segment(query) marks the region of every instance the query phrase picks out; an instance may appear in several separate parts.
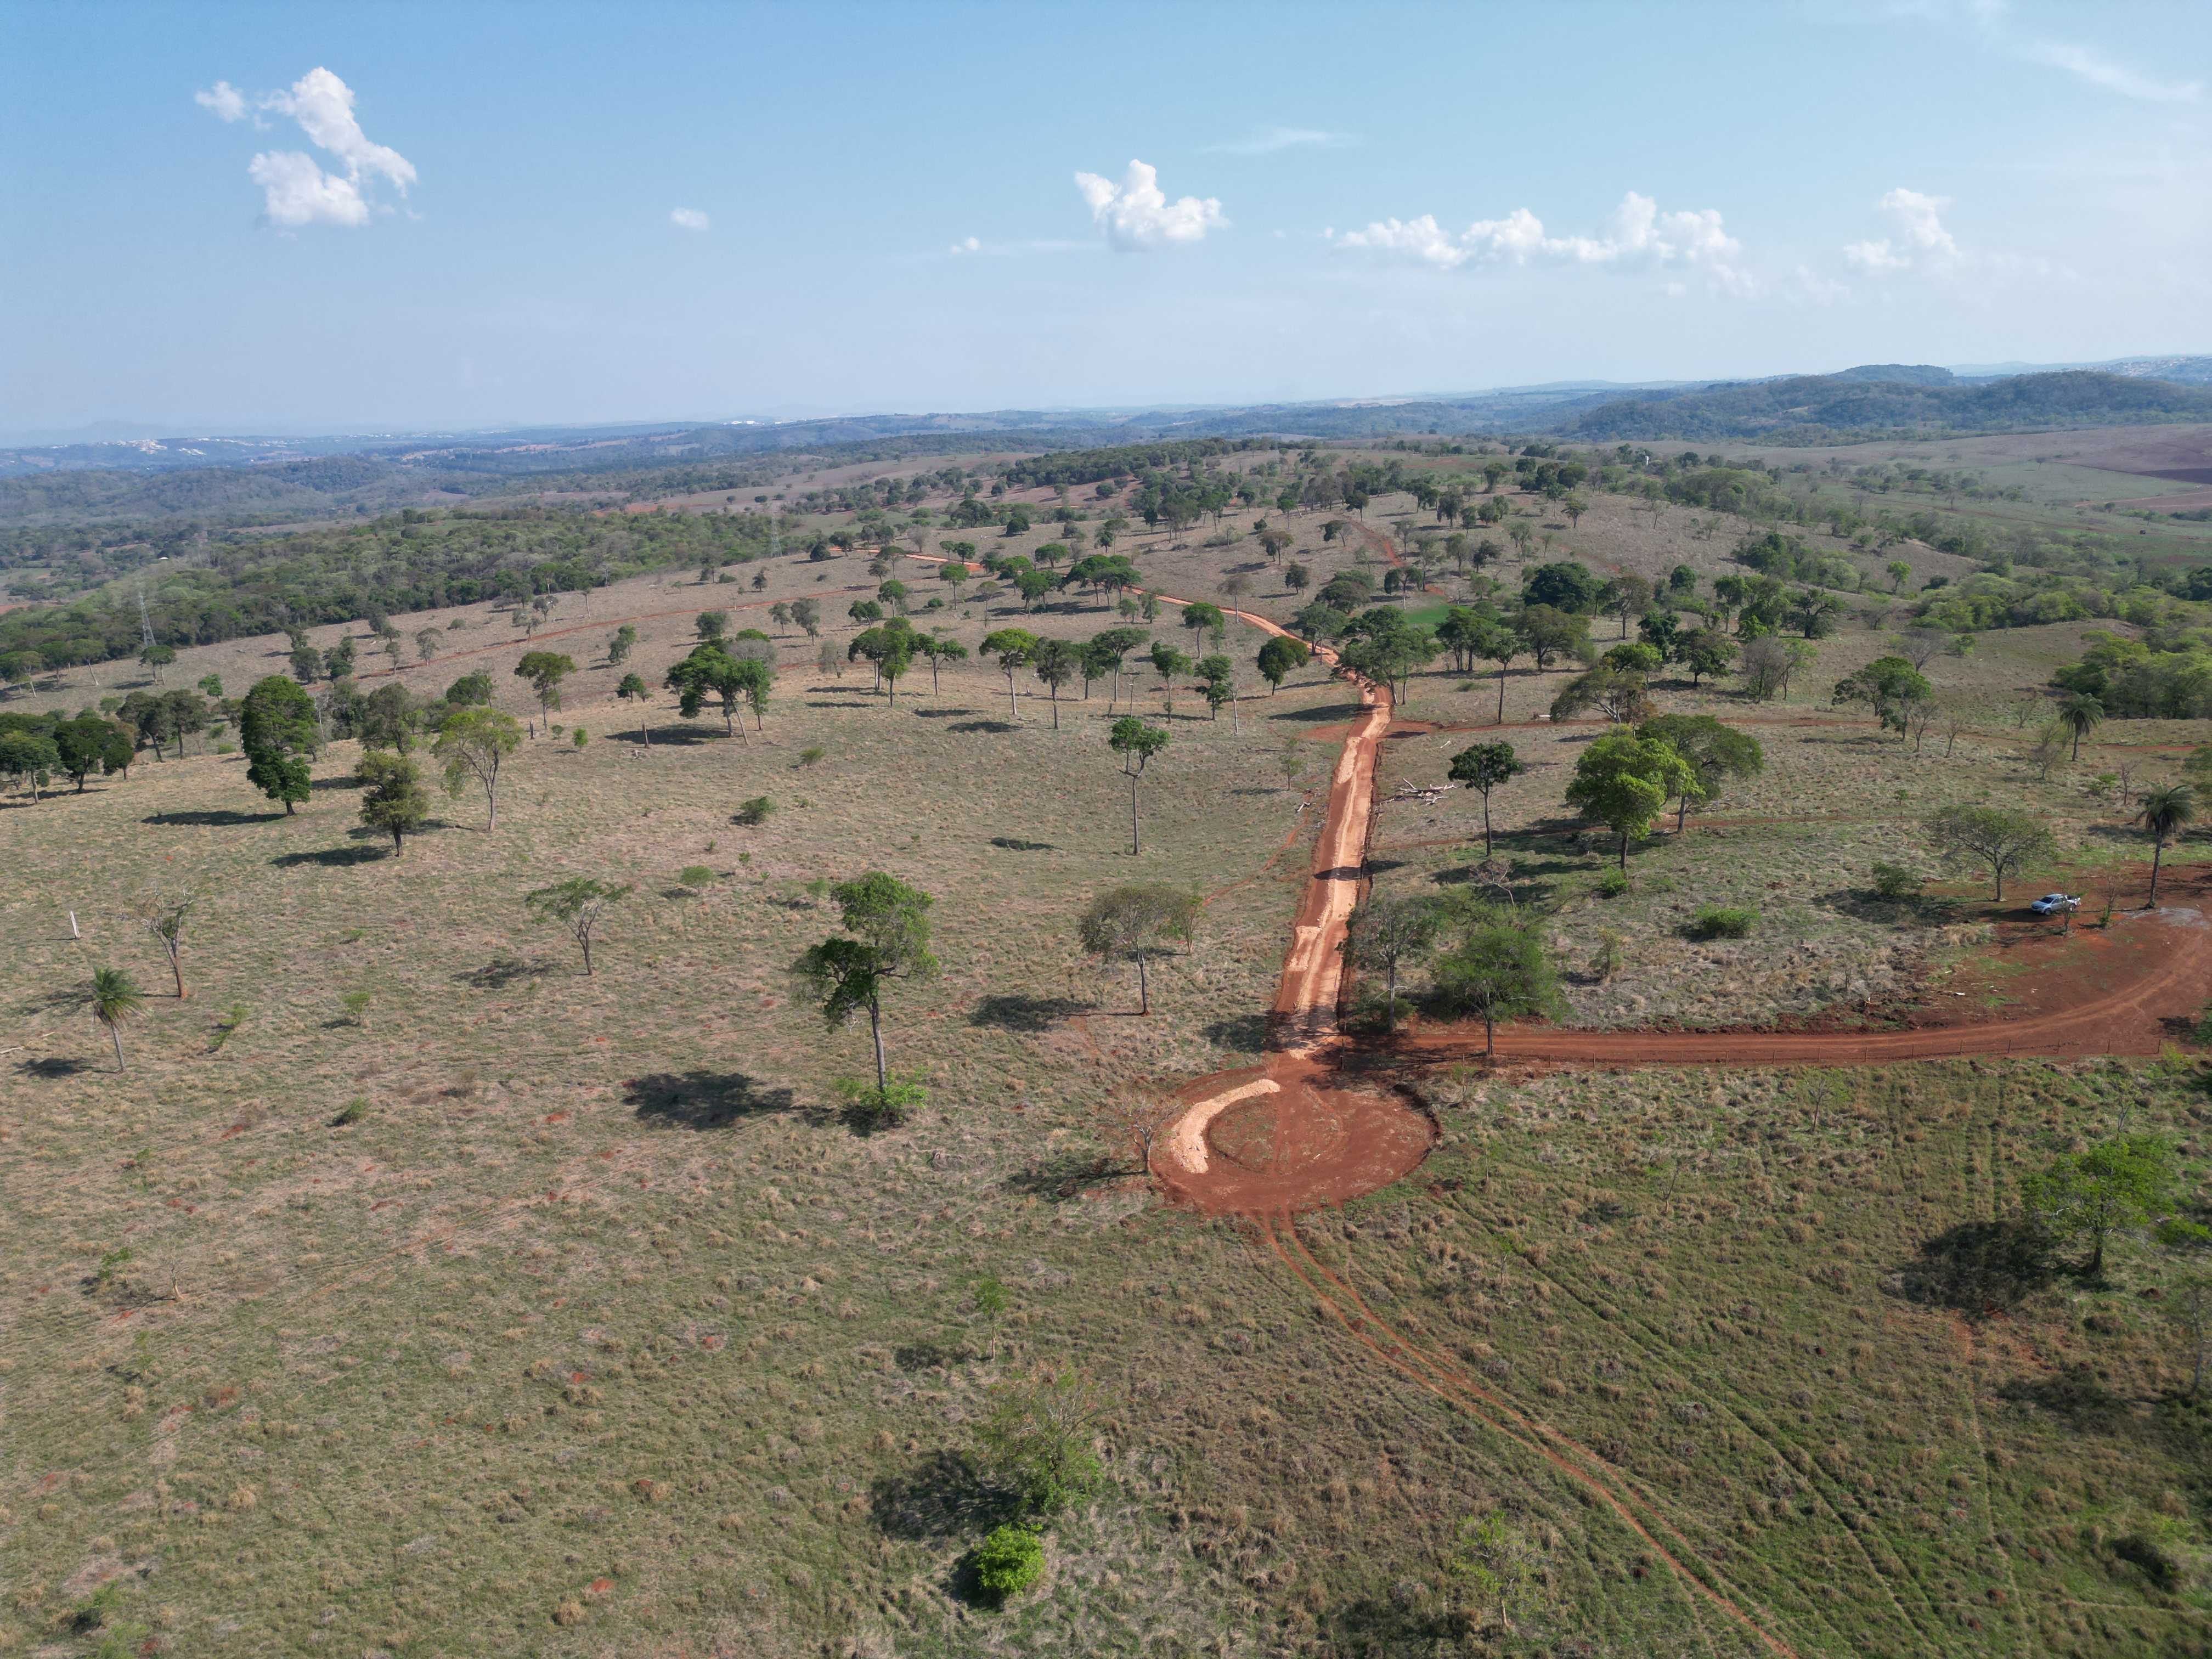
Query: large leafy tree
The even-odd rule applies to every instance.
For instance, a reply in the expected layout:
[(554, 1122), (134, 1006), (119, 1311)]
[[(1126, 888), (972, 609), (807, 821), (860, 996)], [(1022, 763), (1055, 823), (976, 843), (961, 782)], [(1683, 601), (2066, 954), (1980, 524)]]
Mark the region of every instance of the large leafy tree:
[(96, 767), (109, 775), (127, 769), (133, 752), (129, 735), (114, 722), (88, 712), (72, 720), (58, 722), (52, 732), (61, 771), (74, 781), (77, 793), (83, 793), (86, 779)]
[(1494, 843), (1490, 810), (1492, 791), (1527, 770), (1510, 744), (1502, 742), (1474, 744), (1451, 757), (1449, 775), (1452, 781), (1479, 792), (1482, 799), (1486, 860), (1493, 854)]
[(1170, 741), (1170, 733), (1163, 728), (1149, 726), (1135, 716), (1123, 716), (1115, 721), (1108, 738), (1109, 747), (1121, 758), (1123, 774), (1129, 778), (1130, 788), (1133, 857), (1139, 852), (1139, 782), (1149, 760), (1165, 749)]
[(419, 830), (428, 817), (428, 797), (422, 784), (417, 763), (405, 757), (380, 750), (370, 750), (362, 755), (358, 774), (363, 787), (358, 813), (363, 824), (392, 836), (395, 855), (404, 852), (404, 837)]
[(1486, 1053), (1494, 1053), (1495, 1024), (1500, 1019), (1535, 1017), (1551, 1012), (1557, 1003), (1557, 971), (1537, 931), (1498, 921), (1479, 921), (1469, 927), (1455, 945), (1437, 961), (1432, 973), (1436, 990), (1446, 1008), (1481, 1018), (1486, 1026)]
[(565, 654), (540, 650), (526, 653), (517, 664), (515, 674), (529, 682), (539, 704), (542, 719), (562, 707), (559, 688), (563, 679), (576, 669), (574, 661)]
[(283, 803), (289, 815), (310, 797), (308, 760), (319, 748), (319, 732), (313, 701), (299, 684), (282, 676), (270, 676), (258, 682), (242, 702), (240, 717), (240, 743), (248, 761), (247, 779), (271, 799)]
[(884, 1098), (889, 1082), (882, 1018), (883, 995), (889, 985), (900, 981), (920, 981), (934, 976), (939, 965), (930, 949), (932, 896), (883, 872), (874, 872), (831, 887), (845, 933), (810, 947), (793, 963), (793, 974), (818, 1000), (831, 1028), (842, 1027), (854, 1013), (865, 1012), (869, 1018), (878, 1099)]
[(750, 702), (757, 718), (773, 684), (773, 670), (756, 655), (734, 655), (720, 642), (709, 641), (696, 646), (690, 654), (669, 668), (665, 684), (678, 693), (680, 711), (686, 719), (696, 717), (710, 695), (716, 698), (726, 721), (726, 733), (733, 733), (744, 741), (742, 727), (734, 717), (740, 706)]
[(42, 732), (21, 731), (0, 732), (0, 775), (24, 781), (37, 801), (40, 791), (61, 764), (59, 749), (53, 738)]
[(1272, 636), (1264, 642), (1258, 653), (1257, 666), (1261, 675), (1270, 683), (1272, 695), (1278, 691), (1284, 680), (1304, 663), (1310, 654), (1307, 647), (1299, 641), (1282, 636)]
[(1164, 884), (1133, 884), (1109, 890), (1095, 899), (1079, 921), (1078, 936), (1086, 952), (1104, 960), (1135, 963), (1140, 996), (1139, 1015), (1149, 1015), (1148, 958), (1170, 940), (1188, 940), (1201, 902), (1199, 896)]
[(1710, 716), (1671, 714), (1647, 720), (1638, 727), (1638, 736), (1666, 741), (1688, 763), (1695, 775), (1696, 788), (1678, 794), (1678, 833), (1683, 830), (1691, 805), (1703, 805), (1720, 796), (1730, 781), (1759, 775), (1764, 766), (1763, 748), (1755, 738)]
[(1395, 1032), (1397, 1004), (1396, 988), (1401, 967), (1417, 964), (1430, 951), (1443, 916), (1433, 900), (1411, 896), (1394, 898), (1372, 897), (1351, 917), (1341, 948), (1347, 963), (1356, 967), (1382, 971), (1386, 981), (1385, 1032)]
[(2102, 1276), (2107, 1238), (2117, 1229), (2144, 1224), (2159, 1218), (2170, 1206), (2174, 1180), (2173, 1147), (2170, 1142), (2155, 1135), (2128, 1135), (2107, 1139), (2081, 1152), (2061, 1156), (2045, 1170), (2021, 1182), (2023, 1210), (2055, 1238), (2087, 1241), (2091, 1253), (2082, 1270), (2091, 1279)]
[(1648, 833), (1668, 799), (1682, 790), (1698, 787), (1692, 766), (1669, 744), (1626, 730), (1615, 730), (1595, 740), (1583, 751), (1565, 793), (1566, 801), (1588, 817), (1604, 824), (1619, 836), (1618, 860), (1624, 872), (1630, 841)]
[[(470, 707), (448, 714), (432, 748), (432, 756), (444, 763), (444, 786), (449, 796), (458, 797), (471, 777), (482, 789), (487, 802), (487, 831), (495, 829), (499, 777), (504, 760), (519, 748), (521, 739), (520, 726), (504, 712), (484, 707)], [(636, 680), (632, 675), (624, 681), (625, 686)]]
[(1884, 729), (1894, 729), (1902, 738), (1906, 734), (1910, 707), (1933, 698), (1932, 684), (1903, 657), (1892, 655), (1876, 659), (1835, 684), (1831, 700), (1834, 705), (1866, 704)]
[(1948, 861), (1978, 864), (1990, 871), (1994, 880), (1994, 901), (2002, 902), (2004, 878), (2031, 860), (2049, 857), (2056, 846), (2045, 820), (2034, 814), (2017, 810), (1958, 803), (1941, 810), (1926, 821), (1925, 836), (1931, 850)]

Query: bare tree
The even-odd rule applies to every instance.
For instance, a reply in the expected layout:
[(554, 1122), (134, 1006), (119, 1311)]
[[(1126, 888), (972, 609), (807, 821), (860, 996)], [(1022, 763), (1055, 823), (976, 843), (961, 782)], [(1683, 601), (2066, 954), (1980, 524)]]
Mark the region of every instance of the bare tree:
[(190, 995), (181, 975), (180, 956), (181, 934), (190, 913), (200, 901), (200, 894), (188, 890), (175, 893), (150, 889), (134, 899), (133, 909), (143, 926), (161, 942), (167, 954), (175, 982), (176, 995), (180, 1001)]

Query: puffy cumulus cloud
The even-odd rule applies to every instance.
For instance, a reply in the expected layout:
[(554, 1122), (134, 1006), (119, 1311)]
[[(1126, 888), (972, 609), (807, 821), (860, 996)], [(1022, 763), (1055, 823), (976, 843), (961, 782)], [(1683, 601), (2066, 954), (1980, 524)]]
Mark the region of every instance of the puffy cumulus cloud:
[(1856, 269), (1873, 276), (1892, 275), (1916, 268), (1942, 269), (1956, 264), (1964, 257), (1956, 240), (1942, 222), (1941, 213), (1951, 204), (1950, 200), (1899, 186), (1882, 196), (1876, 207), (1889, 216), (1897, 228), (1894, 237), (1852, 242), (1843, 248), (1844, 258)]
[(1158, 186), (1156, 167), (1133, 159), (1119, 183), (1099, 175), (1079, 172), (1074, 181), (1110, 246), (1118, 252), (1143, 252), (1201, 240), (1208, 230), (1227, 225), (1218, 198), (1186, 196), (1170, 202)]
[(351, 179), (325, 172), (312, 157), (295, 150), (258, 153), (248, 166), (249, 176), (264, 192), (264, 213), (269, 223), (289, 230), (315, 225), (357, 227), (368, 224), (371, 216), (368, 204)]
[[(419, 178), (415, 166), (394, 149), (368, 140), (354, 112), (355, 93), (339, 76), (319, 65), (285, 90), (267, 94), (251, 102), (227, 81), (195, 94), (195, 101), (227, 123), (240, 120), (253, 109), (289, 116), (307, 138), (335, 162), (328, 170), (313, 156), (297, 150), (270, 150), (255, 155), (248, 165), (249, 179), (264, 191), (266, 222), (289, 230), (315, 224), (360, 228), (385, 209), (372, 199), (371, 190), (381, 182), (403, 197)], [(256, 126), (267, 125), (256, 115)]]
[(194, 94), (195, 103), (214, 113), (218, 118), (227, 123), (235, 122), (244, 118), (247, 112), (246, 101), (242, 93), (225, 81), (218, 80), (212, 88), (198, 91)]
[(671, 210), (670, 222), (674, 227), (691, 232), (704, 232), (710, 228), (710, 218), (705, 212), (694, 209), (679, 207)]
[(1457, 234), (1445, 229), (1432, 215), (1375, 222), (1358, 230), (1323, 233), (1335, 246), (1418, 261), (1437, 269), (1549, 263), (1644, 269), (1663, 266), (1698, 269), (1730, 291), (1749, 292), (1753, 280), (1737, 266), (1741, 244), (1727, 232), (1717, 210), (1662, 212), (1653, 199), (1632, 191), (1626, 195), (1601, 234), (1553, 236), (1528, 209), (1518, 208), (1502, 218), (1476, 221)]

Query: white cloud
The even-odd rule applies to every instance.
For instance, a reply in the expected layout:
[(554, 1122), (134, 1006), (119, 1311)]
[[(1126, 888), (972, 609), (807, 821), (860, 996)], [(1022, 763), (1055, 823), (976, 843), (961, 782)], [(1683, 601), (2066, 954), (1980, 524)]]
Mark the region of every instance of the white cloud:
[(264, 191), (264, 215), (270, 224), (288, 229), (318, 224), (351, 227), (367, 225), (371, 216), (368, 205), (351, 179), (325, 173), (312, 157), (296, 151), (258, 153), (249, 165), (249, 178)]
[(1249, 155), (1267, 155), (1297, 148), (1334, 149), (1352, 146), (1360, 142), (1356, 136), (1322, 130), (1273, 126), (1261, 129), (1244, 138), (1205, 146), (1205, 153)]
[(1444, 228), (1432, 215), (1374, 222), (1360, 230), (1323, 233), (1334, 245), (1413, 260), (1438, 269), (1552, 263), (1643, 268), (1678, 265), (1699, 270), (1731, 292), (1749, 292), (1756, 284), (1736, 264), (1741, 245), (1728, 233), (1717, 210), (1662, 212), (1654, 200), (1632, 191), (1626, 193), (1601, 235), (1552, 236), (1529, 209), (1517, 208), (1503, 218), (1475, 221), (1456, 234)]
[(976, 236), (970, 235), (952, 244), (948, 252), (954, 255), (975, 254), (983, 252), (983, 245)]
[(1158, 186), (1155, 167), (1133, 159), (1119, 184), (1097, 174), (1078, 172), (1073, 179), (1108, 242), (1117, 252), (1144, 252), (1170, 245), (1198, 242), (1210, 230), (1227, 224), (1218, 199), (1185, 196), (1170, 203)]
[(1094, 241), (1062, 239), (1030, 239), (1006, 242), (988, 242), (971, 235), (951, 243), (945, 252), (952, 257), (1012, 257), (1032, 254), (1070, 252), (1096, 249), (1099, 245)]
[(231, 123), (243, 118), (246, 113), (246, 104), (243, 94), (227, 82), (219, 80), (212, 88), (195, 92), (194, 102), (209, 110), (222, 121)]
[[(355, 94), (339, 76), (319, 65), (284, 90), (264, 94), (249, 105), (244, 94), (225, 80), (194, 94), (196, 102), (227, 123), (242, 119), (252, 107), (292, 117), (307, 137), (340, 164), (328, 173), (312, 155), (293, 149), (257, 153), (248, 165), (249, 178), (264, 191), (266, 222), (289, 230), (312, 225), (362, 227), (379, 211), (390, 211), (371, 200), (370, 188), (381, 180), (404, 197), (418, 177), (415, 166), (396, 150), (368, 139), (354, 113)], [(266, 125), (257, 115), (255, 126)]]
[(1942, 222), (1941, 212), (1951, 205), (1950, 200), (1899, 186), (1883, 196), (1876, 205), (1898, 224), (1897, 237), (1848, 243), (1842, 251), (1847, 262), (1864, 273), (1880, 277), (1917, 268), (1943, 270), (1961, 262), (1964, 256), (1954, 236)]
[(705, 212), (694, 209), (680, 207), (672, 210), (669, 216), (671, 223), (677, 228), (693, 232), (705, 232), (710, 228), (710, 218)]
[(2100, 88), (2129, 98), (2148, 101), (2196, 101), (2203, 94), (2202, 82), (2163, 82), (2126, 68), (2090, 48), (2051, 40), (2035, 40), (2023, 43), (2017, 51), (2029, 61), (2064, 70)]

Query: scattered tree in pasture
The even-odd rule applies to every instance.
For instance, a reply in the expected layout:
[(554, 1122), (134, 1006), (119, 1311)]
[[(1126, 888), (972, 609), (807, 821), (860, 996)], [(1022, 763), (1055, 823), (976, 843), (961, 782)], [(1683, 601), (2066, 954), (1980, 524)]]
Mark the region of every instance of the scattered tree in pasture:
[(11, 731), (0, 733), (0, 776), (14, 779), (33, 794), (34, 804), (41, 798), (41, 791), (61, 768), (60, 748), (55, 739), (40, 732)]
[(1121, 758), (1123, 774), (1129, 778), (1132, 826), (1132, 856), (1139, 852), (1139, 781), (1149, 761), (1170, 744), (1170, 734), (1163, 728), (1148, 726), (1135, 716), (1121, 716), (1114, 722), (1108, 740), (1109, 748)]
[(592, 950), (597, 931), (608, 909), (634, 890), (632, 884), (615, 885), (579, 875), (526, 894), (525, 905), (538, 918), (560, 924), (579, 945), (586, 975), (593, 974)]
[(73, 781), (77, 793), (82, 793), (87, 778), (96, 767), (107, 775), (126, 770), (133, 752), (129, 735), (115, 722), (88, 712), (56, 725), (52, 734), (59, 770)]
[(882, 998), (888, 985), (901, 980), (918, 981), (934, 976), (939, 964), (930, 950), (932, 896), (882, 872), (872, 872), (860, 878), (835, 884), (830, 890), (839, 908), (845, 936), (833, 937), (807, 949), (793, 965), (793, 976), (819, 1000), (830, 1027), (841, 1028), (853, 1014), (865, 1010), (869, 1018), (879, 1103), (890, 1085), (882, 1025)]
[(605, 646), (608, 665), (617, 667), (626, 662), (639, 637), (635, 625), (623, 623), (610, 637)]
[(988, 633), (980, 644), (979, 655), (995, 659), (1006, 680), (1010, 720), (1018, 719), (1014, 684), (1015, 675), (1021, 668), (1030, 665), (1035, 659), (1040, 642), (1036, 635), (1019, 629), (1005, 629)]
[[(506, 713), (483, 706), (459, 708), (447, 717), (432, 747), (432, 756), (444, 763), (443, 783), (448, 796), (458, 798), (471, 776), (482, 789), (487, 803), (487, 832), (495, 829), (499, 778), (503, 761), (519, 749), (522, 736), (520, 724)], [(643, 696), (643, 683), (635, 674), (625, 678), (623, 687), (636, 686), (637, 695)], [(632, 695), (625, 689), (619, 695)]]
[(200, 901), (200, 894), (190, 890), (179, 891), (150, 889), (140, 892), (132, 899), (132, 908), (142, 925), (161, 945), (173, 973), (177, 999), (187, 1000), (189, 994), (181, 973), (181, 939), (189, 917)]
[(576, 669), (574, 661), (565, 654), (545, 651), (534, 651), (526, 653), (516, 665), (515, 675), (529, 682), (538, 700), (542, 718), (550, 718), (550, 713), (562, 707), (559, 688), (563, 678)]
[(2058, 718), (2071, 736), (2072, 743), (2069, 763), (2078, 760), (2080, 744), (2083, 738), (2094, 732), (2106, 718), (2106, 710), (2101, 702), (2094, 696), (2084, 694), (2075, 694), (2063, 700), (2059, 706)]
[(2030, 861), (2046, 859), (2055, 852), (2056, 843), (2045, 820), (2032, 813), (2014, 810), (1959, 803), (1942, 809), (1927, 820), (1923, 836), (1931, 852), (1948, 862), (1976, 864), (1989, 870), (1994, 883), (1993, 901), (2002, 902), (2004, 878)]
[(143, 1005), (143, 994), (125, 970), (102, 967), (93, 970), (88, 1004), (95, 1021), (107, 1032), (113, 1046), (119, 1073), (127, 1070), (119, 1034), (122, 1024), (137, 1015)]
[(641, 729), (646, 746), (651, 746), (649, 716), (651, 693), (644, 679), (635, 672), (625, 674), (616, 688), (616, 694), (620, 700), (638, 702), (641, 707)]
[(1758, 739), (1706, 715), (1662, 715), (1643, 722), (1638, 735), (1666, 742), (1689, 763), (1696, 782), (1687, 793), (1678, 793), (1678, 834), (1685, 829), (1688, 808), (1719, 798), (1730, 781), (1756, 776), (1764, 770), (1764, 750)]
[(1892, 655), (1879, 658), (1835, 684), (1832, 698), (1832, 705), (1863, 703), (1868, 706), (1884, 729), (1894, 729), (1903, 738), (1907, 730), (1906, 709), (1911, 703), (1933, 698), (1933, 686), (1905, 658)]
[(1047, 637), (1038, 640), (1032, 653), (1031, 665), (1035, 676), (1049, 688), (1054, 729), (1059, 729), (1058, 702), (1060, 688), (1076, 678), (1082, 664), (1079, 649), (1068, 641), (1054, 637)]
[(2146, 792), (2134, 821), (2142, 825), (2154, 842), (2154, 866), (2145, 908), (2155, 908), (2163, 849), (2169, 840), (2174, 838), (2195, 819), (2196, 812), (2194, 790), (2188, 783), (2161, 787)]
[(1410, 896), (1393, 898), (1372, 896), (1352, 915), (1340, 948), (1347, 963), (1357, 968), (1382, 970), (1385, 977), (1385, 1033), (1395, 1033), (1397, 1006), (1396, 987), (1401, 969), (1425, 960), (1443, 919), (1437, 905), (1428, 898)]
[(1480, 920), (1469, 925), (1456, 944), (1436, 962), (1432, 975), (1437, 995), (1446, 1009), (1481, 1018), (1486, 1028), (1486, 1053), (1495, 1054), (1494, 1028), (1498, 1020), (1536, 1017), (1552, 1012), (1558, 1001), (1558, 973), (1537, 931), (1504, 921)]
[(1607, 826), (1618, 836), (1618, 862), (1625, 872), (1626, 851), (1632, 839), (1648, 834), (1668, 799), (1683, 790), (1697, 788), (1696, 775), (1688, 763), (1667, 743), (1624, 729), (1609, 732), (1584, 749), (1565, 793), (1566, 801), (1587, 817)]
[(1150, 653), (1150, 659), (1160, 679), (1166, 718), (1173, 718), (1172, 697), (1176, 676), (1191, 672), (1193, 665), (1191, 659), (1165, 641), (1154, 641)]
[(721, 640), (726, 635), (729, 621), (729, 612), (720, 610), (710, 610), (698, 614), (695, 620), (696, 636), (701, 642), (710, 642)]
[(1097, 1490), (1103, 1484), (1104, 1472), (1095, 1447), (1106, 1407), (1102, 1399), (1073, 1370), (1060, 1370), (1035, 1380), (1010, 1380), (992, 1389), (989, 1411), (975, 1431), (979, 1460), (995, 1480), (1018, 1494), (1030, 1510), (1041, 1516), (1055, 1513)]
[(247, 780), (271, 799), (283, 803), (288, 816), (311, 796), (308, 760), (319, 748), (319, 732), (313, 702), (300, 684), (279, 676), (269, 676), (256, 684), (243, 701), (240, 718), (240, 743), (248, 761)]
[(1271, 686), (1271, 696), (1277, 692), (1284, 680), (1307, 660), (1310, 652), (1300, 641), (1278, 635), (1268, 637), (1258, 653), (1257, 668)]
[(1187, 941), (1190, 937), (1201, 902), (1199, 896), (1164, 884), (1135, 884), (1112, 889), (1096, 898), (1079, 920), (1077, 935), (1087, 953), (1108, 961), (1134, 962), (1139, 977), (1141, 1015), (1149, 1015), (1148, 958), (1170, 941)]
[(1478, 791), (1482, 801), (1486, 860), (1492, 856), (1495, 848), (1491, 817), (1491, 798), (1492, 790), (1528, 770), (1508, 742), (1474, 744), (1452, 757), (1448, 775), (1452, 781)]
[(2143, 1225), (2161, 1217), (2172, 1205), (2175, 1173), (2172, 1144), (2160, 1136), (2145, 1134), (2117, 1136), (2058, 1158), (2047, 1169), (2021, 1182), (2022, 1211), (2056, 1240), (2087, 1243), (2090, 1254), (2081, 1270), (2091, 1279), (2102, 1278), (2107, 1239), (2114, 1231)]
[(392, 835), (395, 856), (404, 852), (404, 837), (419, 830), (428, 817), (428, 796), (422, 786), (417, 763), (404, 757), (373, 750), (362, 755), (357, 773), (363, 786), (359, 811), (361, 821), (367, 826)]

